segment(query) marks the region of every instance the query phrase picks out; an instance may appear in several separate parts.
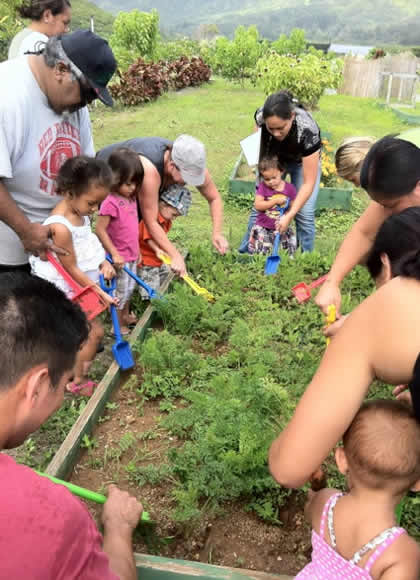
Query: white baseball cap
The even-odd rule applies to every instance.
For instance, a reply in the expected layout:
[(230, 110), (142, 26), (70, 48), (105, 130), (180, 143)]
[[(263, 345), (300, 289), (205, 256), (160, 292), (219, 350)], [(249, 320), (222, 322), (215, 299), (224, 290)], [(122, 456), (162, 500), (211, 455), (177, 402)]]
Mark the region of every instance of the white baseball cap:
[(205, 180), (206, 160), (206, 155), (205, 148), (202, 142), (189, 135), (183, 134), (176, 138), (173, 143), (171, 155), (172, 160), (179, 170), (183, 179), (186, 184), (194, 186), (199, 186), (203, 185)]

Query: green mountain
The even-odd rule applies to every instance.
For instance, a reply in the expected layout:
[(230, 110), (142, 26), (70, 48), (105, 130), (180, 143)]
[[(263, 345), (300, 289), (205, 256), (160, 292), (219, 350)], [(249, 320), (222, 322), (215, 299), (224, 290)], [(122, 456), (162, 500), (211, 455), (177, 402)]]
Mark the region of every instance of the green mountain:
[(117, 3), (113, 0), (93, 0), (97, 5), (111, 12), (128, 11), (136, 8), (143, 11), (149, 11), (154, 8), (159, 12), (162, 31), (172, 34), (190, 35), (201, 25), (215, 23), (222, 34), (230, 36), (238, 25), (256, 25), (263, 36), (274, 40), (282, 33), (288, 33), (294, 27), (303, 28), (310, 40), (360, 43), (372, 45), (381, 43), (420, 44), (420, 2), (410, 0), (233, 0), (121, 0)]
[(101, 36), (107, 38), (111, 35), (112, 29), (112, 24), (114, 19), (113, 15), (107, 12), (94, 3), (87, 0), (72, 0), (72, 22), (71, 26), (73, 30), (80, 28), (90, 28), (90, 19), (93, 15), (95, 32)]

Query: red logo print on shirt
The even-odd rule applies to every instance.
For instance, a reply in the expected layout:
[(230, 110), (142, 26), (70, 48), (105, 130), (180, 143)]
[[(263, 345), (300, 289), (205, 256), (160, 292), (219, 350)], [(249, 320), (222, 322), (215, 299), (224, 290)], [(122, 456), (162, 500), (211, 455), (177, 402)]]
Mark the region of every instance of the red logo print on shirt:
[(56, 191), (55, 181), (62, 164), (69, 158), (80, 155), (81, 150), (79, 130), (67, 121), (62, 121), (61, 123), (57, 123), (48, 129), (39, 141), (38, 148), (40, 156), (40, 189), (50, 196), (56, 196)]

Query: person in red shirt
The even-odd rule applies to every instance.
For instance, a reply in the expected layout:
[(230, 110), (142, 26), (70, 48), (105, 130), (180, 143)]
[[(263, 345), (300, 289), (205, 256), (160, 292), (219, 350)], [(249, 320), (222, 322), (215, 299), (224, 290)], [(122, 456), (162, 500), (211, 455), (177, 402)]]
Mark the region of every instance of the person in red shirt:
[[(141, 516), (142, 506), (136, 499), (114, 486), (110, 486), (102, 517), (104, 537), (100, 535), (93, 520), (84, 505), (65, 488), (39, 475), (25, 465), (18, 465), (8, 454), (0, 453), (0, 579), (55, 580), (136, 580), (136, 572), (132, 547), (132, 533)], [(71, 380), (77, 352), (86, 340), (89, 330), (85, 315), (78, 306), (66, 298), (63, 292), (47, 281), (21, 272), (0, 273), (0, 449), (10, 449), (22, 444), (29, 434), (38, 429), (62, 404), (66, 384)]]
[[(151, 235), (145, 224), (144, 220), (141, 220), (139, 226), (139, 242), (141, 258), (139, 274), (140, 278), (146, 282), (154, 290), (158, 291), (161, 285), (168, 275), (169, 269), (158, 256), (164, 252), (153, 240)], [(158, 221), (165, 233), (169, 231), (172, 225), (173, 220), (180, 216), (186, 216), (191, 205), (191, 193), (186, 187), (178, 185), (172, 185), (160, 195)], [(149, 296), (143, 288), (140, 288), (141, 295), (143, 300), (148, 300)]]

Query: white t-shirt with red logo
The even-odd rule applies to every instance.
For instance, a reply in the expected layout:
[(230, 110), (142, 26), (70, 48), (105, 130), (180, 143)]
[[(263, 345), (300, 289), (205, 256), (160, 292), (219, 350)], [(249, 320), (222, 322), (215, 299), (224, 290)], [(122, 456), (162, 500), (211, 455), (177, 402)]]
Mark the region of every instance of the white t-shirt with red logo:
[[(27, 55), (0, 64), (0, 178), (20, 208), (30, 221), (42, 223), (48, 216), (51, 210), (62, 198), (56, 195), (55, 182), (59, 169), (66, 159), (80, 154), (95, 155), (88, 111), (85, 107), (76, 113), (59, 115), (50, 108), (46, 96), (41, 90), (30, 69)], [(28, 262), (28, 258), (18, 237), (4, 222), (0, 221), (0, 265), (20, 265)]]

